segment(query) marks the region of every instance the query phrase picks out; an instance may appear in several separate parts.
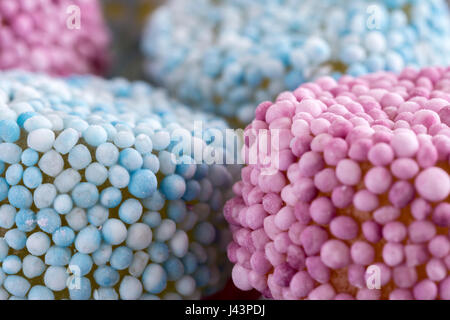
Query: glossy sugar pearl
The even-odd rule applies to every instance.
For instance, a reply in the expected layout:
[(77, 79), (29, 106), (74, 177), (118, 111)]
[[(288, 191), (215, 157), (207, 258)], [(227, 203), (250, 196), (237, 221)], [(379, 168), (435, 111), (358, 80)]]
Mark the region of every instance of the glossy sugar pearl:
[[(228, 257), (234, 264), (232, 275), (235, 285), (243, 290), (257, 289), (267, 297), (280, 299), (450, 299), (450, 177), (450, 67), (431, 67), (418, 70), (406, 67), (400, 74), (381, 72), (359, 77), (343, 76), (336, 82), (332, 77), (322, 77), (315, 82), (304, 84), (294, 91), (281, 93), (274, 102), (264, 102), (257, 107), (254, 121), (246, 128), (243, 155), (248, 165), (241, 170), (242, 180), (234, 185), (235, 198), (227, 202), (224, 213), (233, 234), (233, 240), (228, 248)], [(278, 138), (269, 141), (269, 136)]]
[(102, 17), (101, 9), (97, 1), (73, 0), (75, 1), (63, 0), (56, 1), (48, 0), (1, 0), (0, 5), (0, 69), (22, 69), (43, 72), (56, 75), (63, 75), (93, 73), (99, 74), (104, 73), (108, 63), (108, 51), (109, 35)]
[(171, 93), (190, 105), (201, 107), (205, 110), (212, 110), (241, 124), (251, 123), (256, 105), (262, 101), (274, 99), (279, 92), (296, 89), (302, 83), (316, 79), (322, 75), (331, 75), (336, 78), (344, 74), (357, 75), (384, 70), (398, 72), (407, 66), (449, 65), (450, 31), (448, 7), (444, 0), (431, 1), (349, 0), (332, 1), (328, 0), (238, 0), (197, 0), (193, 1), (171, 0), (158, 9), (151, 15), (143, 36), (142, 47), (147, 59), (145, 69), (151, 78), (169, 89)]
[(195, 112), (167, 97), (164, 92), (139, 82), (131, 83), (122, 79), (107, 81), (91, 76), (82, 76), (60, 79), (30, 73), (9, 71), (0, 75), (0, 282), (1, 298), (56, 299), (174, 299), (183, 298), (196, 299), (219, 290), (231, 272), (226, 259), (226, 245), (230, 238), (222, 212), (223, 202), (231, 197), (231, 187), (237, 172), (230, 166), (214, 163), (195, 162), (189, 139), (193, 139), (195, 121), (200, 121), (204, 127), (196, 137), (197, 144), (216, 154), (225, 155), (227, 151), (214, 135), (227, 129), (225, 121), (210, 115)]

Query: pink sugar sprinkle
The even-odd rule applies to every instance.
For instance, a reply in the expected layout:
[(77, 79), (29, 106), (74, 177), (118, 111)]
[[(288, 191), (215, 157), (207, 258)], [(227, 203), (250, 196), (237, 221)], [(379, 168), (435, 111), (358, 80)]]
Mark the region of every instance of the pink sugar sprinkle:
[[(239, 288), (255, 288), (267, 296), (277, 299), (393, 299), (450, 299), (450, 231), (450, 180), (449, 176), (450, 154), (450, 67), (417, 70), (408, 67), (399, 76), (385, 71), (356, 78), (345, 76), (336, 81), (328, 77), (303, 85), (292, 93), (284, 92), (278, 96), (275, 104), (266, 102), (258, 106), (254, 123), (245, 130), (250, 132), (253, 127), (271, 131), (278, 130), (281, 139), (276, 148), (279, 161), (274, 174), (263, 176), (260, 164), (249, 164), (242, 169), (242, 180), (234, 188), (236, 197), (228, 202), (224, 210), (225, 217), (232, 227), (233, 244), (228, 247), (229, 258), (235, 264), (233, 278)], [(379, 270), (381, 290), (367, 288), (368, 280), (373, 281), (374, 271)], [(258, 142), (258, 131), (252, 132)], [(353, 294), (348, 293), (349, 285), (353, 290)]]
[[(94, 73), (99, 74), (104, 73), (109, 63), (108, 51), (109, 35), (107, 28), (103, 20), (100, 6), (97, 1), (66, 0), (50, 1), (2, 0), (0, 6), (0, 20), (2, 24), (0, 34), (0, 46), (2, 50), (0, 54), (0, 69), (23, 69), (63, 76), (74, 74)], [(80, 27), (71, 24), (70, 16), (66, 11), (71, 4), (80, 7)]]

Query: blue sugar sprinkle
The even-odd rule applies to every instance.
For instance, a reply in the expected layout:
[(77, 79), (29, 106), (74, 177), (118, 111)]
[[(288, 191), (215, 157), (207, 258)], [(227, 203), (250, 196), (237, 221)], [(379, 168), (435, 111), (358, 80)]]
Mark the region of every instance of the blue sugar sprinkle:
[(162, 180), (160, 188), (161, 191), (168, 200), (176, 200), (181, 198), (185, 192), (186, 188), (186, 184), (184, 179), (180, 176), (175, 174), (167, 176)]
[(131, 176), (130, 182), (128, 186), (129, 192), (134, 196), (141, 199), (150, 197), (155, 191), (157, 187), (157, 181), (156, 177), (153, 172), (147, 169), (141, 169), (134, 172)]
[(20, 137), (20, 128), (16, 122), (11, 120), (0, 120), (0, 138), (4, 140), (2, 141), (9, 142), (16, 142)]
[(23, 150), (21, 157), (21, 160), (24, 165), (29, 167), (32, 166), (33, 166), (38, 162), (39, 158), (39, 153), (34, 150), (30, 148)]

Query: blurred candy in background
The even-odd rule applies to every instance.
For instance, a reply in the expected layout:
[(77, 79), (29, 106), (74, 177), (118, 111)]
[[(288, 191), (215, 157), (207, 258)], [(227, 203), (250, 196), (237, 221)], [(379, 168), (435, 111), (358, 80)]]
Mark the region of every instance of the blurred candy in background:
[(47, 0), (36, 1), (30, 0), (0, 0), (0, 69), (7, 69), (18, 68), (58, 75), (67, 75), (75, 73), (93, 73), (97, 74), (104, 73), (108, 64), (108, 52), (109, 34), (103, 20), (101, 8), (96, 0), (61, 0), (57, 1)]
[(109, 74), (125, 76), (131, 79), (139, 79), (143, 78), (142, 65), (142, 53), (140, 49), (140, 38), (146, 17), (165, 0), (103, 0), (102, 3), (104, 13), (108, 24), (112, 31), (113, 45), (113, 59), (114, 63), (111, 67)]
[(325, 74), (330, 74), (336, 77), (344, 73), (355, 76), (380, 70), (399, 72), (406, 66), (448, 65), (450, 57), (450, 23), (447, 4), (444, 0), (422, 1), (404, 0), (400, 1), (378, 0), (336, 1), (318, 0), (259, 0), (218, 0), (173, 0), (154, 11), (144, 32), (142, 48), (147, 58), (145, 69), (151, 80), (164, 86), (174, 95), (189, 105), (218, 113), (241, 124), (250, 123), (257, 103), (274, 98), (280, 91), (295, 89), (299, 84)]

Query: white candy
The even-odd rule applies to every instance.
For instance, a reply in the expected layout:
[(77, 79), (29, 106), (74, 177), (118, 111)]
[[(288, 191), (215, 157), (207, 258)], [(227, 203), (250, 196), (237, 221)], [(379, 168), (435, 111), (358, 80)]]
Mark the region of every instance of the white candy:
[(41, 158), (38, 164), (40, 169), (46, 174), (52, 177), (55, 177), (63, 170), (64, 166), (64, 161), (62, 157), (59, 153), (54, 150), (49, 150), (51, 151), (46, 152)]
[[(55, 135), (52, 130), (45, 128), (39, 128), (41, 129), (32, 130), (34, 131), (30, 132), (27, 138), (27, 146), (39, 152), (46, 152), (52, 148), (55, 139)], [(51, 122), (50, 125), (51, 127)]]
[(57, 192), (55, 187), (51, 184), (40, 184), (42, 185), (38, 186), (34, 192), (33, 198), (35, 206), (40, 209), (49, 207), (51, 206), (53, 202)]
[(129, 267), (129, 272), (132, 276), (136, 277), (140, 277), (144, 271), (144, 270), (147, 265), (149, 260), (149, 256), (146, 252), (142, 251), (139, 251), (134, 254), (133, 260), (130, 266)]
[(194, 279), (190, 276), (189, 275), (185, 275), (175, 283), (176, 290), (182, 295), (185, 296), (189, 296), (193, 294), (196, 288), (196, 284)]
[(65, 218), (69, 226), (75, 231), (79, 231), (85, 227), (88, 223), (88, 221), (86, 213), (84, 209), (77, 207), (65, 216)]
[(155, 239), (158, 241), (163, 242), (168, 240), (171, 239), (174, 234), (176, 230), (176, 225), (174, 221), (168, 219), (164, 219), (158, 227), (155, 232)]
[(71, 168), (70, 168), (63, 171), (55, 178), (54, 183), (55, 187), (57, 188), (60, 193), (67, 193), (73, 189), (81, 180), (81, 175), (75, 170)]
[(178, 257), (182, 257), (186, 254), (188, 249), (189, 241), (187, 234), (183, 231), (182, 230), (178, 230), (171, 239), (169, 243), (169, 246), (174, 255)]

